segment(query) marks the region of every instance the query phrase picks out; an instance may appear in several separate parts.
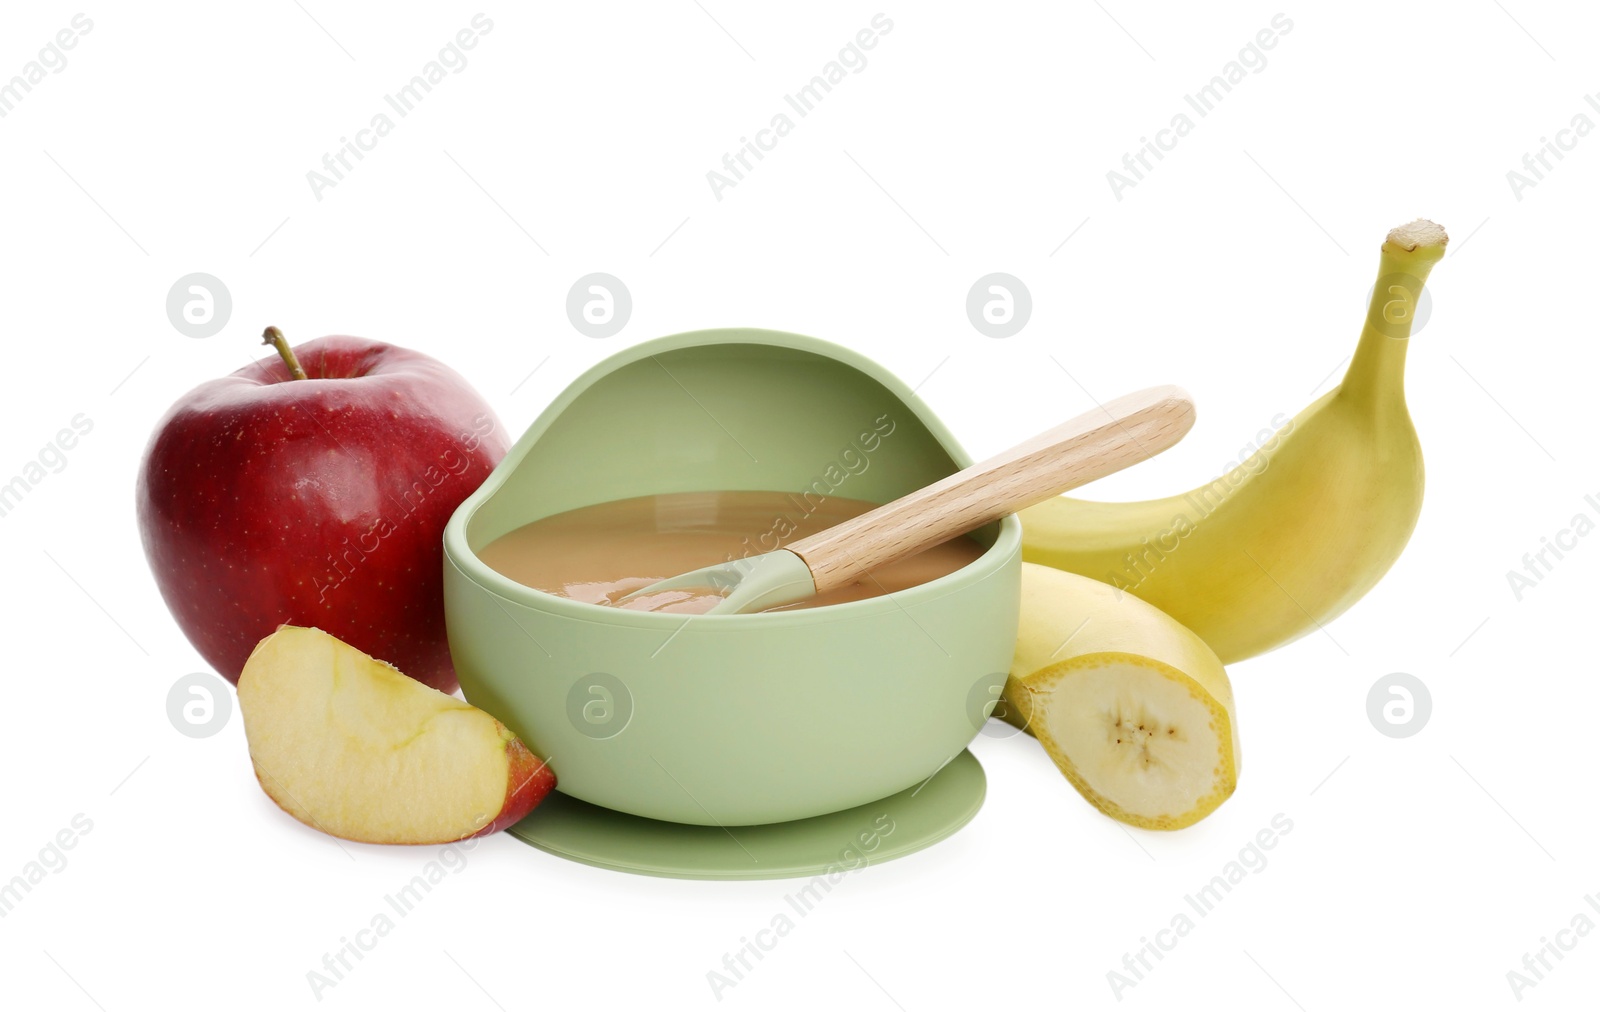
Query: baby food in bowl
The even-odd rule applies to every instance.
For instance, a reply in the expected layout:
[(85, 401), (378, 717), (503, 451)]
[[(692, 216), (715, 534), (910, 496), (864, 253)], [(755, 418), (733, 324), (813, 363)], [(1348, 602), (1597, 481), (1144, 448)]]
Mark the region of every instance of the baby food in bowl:
[[(452, 658), (468, 701), (498, 717), (556, 770), (562, 795), (619, 813), (694, 826), (729, 827), (802, 820), (855, 808), (922, 785), (975, 738), (1013, 656), (1020, 594), (1020, 522), (1010, 515), (951, 543), (972, 561), (924, 573), (925, 558), (892, 584), (882, 568), (871, 575), (894, 593), (757, 614), (699, 616), (590, 603), (709, 565), (789, 547), (873, 503), (888, 503), (950, 475), (971, 462), (950, 433), (898, 377), (848, 349), (797, 335), (741, 328), (676, 335), (624, 349), (575, 380), (541, 413), (482, 486), (465, 501), (445, 530), (445, 606)], [(627, 566), (589, 569), (583, 551), (617, 552), (616, 542), (578, 534), (584, 519), (611, 537), (632, 527), (641, 539), (693, 554), (626, 557)], [(559, 525), (533, 572), (515, 569), (501, 553), (520, 529), (535, 537), (543, 520)]]
[[(715, 491), (643, 496), (586, 506), (533, 521), (502, 535), (481, 549), (478, 556), (491, 569), (530, 588), (574, 600), (634, 610), (703, 615), (723, 599), (715, 587), (671, 589), (620, 599), (660, 580), (714, 564), (747, 558), (777, 549), (872, 510), (879, 504), (856, 499), (774, 491)], [(981, 557), (986, 547), (963, 535), (866, 574), (851, 584), (767, 611), (808, 609), (892, 594), (949, 575)]]

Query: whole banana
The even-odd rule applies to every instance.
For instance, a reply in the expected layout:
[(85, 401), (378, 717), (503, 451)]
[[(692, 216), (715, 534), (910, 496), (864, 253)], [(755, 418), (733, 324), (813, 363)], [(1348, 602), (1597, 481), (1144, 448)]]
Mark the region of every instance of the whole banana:
[(1442, 226), (1421, 219), (1392, 230), (1381, 248), (1379, 276), (1358, 345), (1341, 385), (1300, 412), (1238, 468), (1207, 484), (1167, 499), (1125, 503), (1102, 503), (1060, 497), (1022, 511), (1024, 559), (1101, 580), (1148, 601), (1199, 635), (1226, 665), (1271, 650), (1329, 622), (1359, 600), (1384, 575), (1409, 540), (1421, 508), (1424, 478), (1421, 450), (1404, 398), (1404, 361), (1417, 303), (1432, 266), (1442, 258), (1448, 238)]

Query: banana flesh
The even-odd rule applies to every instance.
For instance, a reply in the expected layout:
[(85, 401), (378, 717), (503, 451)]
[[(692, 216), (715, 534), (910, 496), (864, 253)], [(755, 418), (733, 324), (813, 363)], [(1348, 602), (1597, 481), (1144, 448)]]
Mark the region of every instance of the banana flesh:
[(1231, 685), (1220, 661), (1200, 638), (1152, 606), (1099, 581), (1024, 562), (1019, 633), (1013, 666), (1003, 691), (1004, 717), (1033, 734), (1073, 786), (1097, 809), (1126, 823), (1150, 829), (1179, 829), (1204, 818), (1232, 794), (1241, 762)]

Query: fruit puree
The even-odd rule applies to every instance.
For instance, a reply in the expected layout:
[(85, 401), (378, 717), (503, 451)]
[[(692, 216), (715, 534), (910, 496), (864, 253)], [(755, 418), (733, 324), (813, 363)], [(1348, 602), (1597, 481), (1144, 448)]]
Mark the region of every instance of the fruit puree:
[[(769, 491), (682, 492), (634, 498), (587, 506), (534, 521), (497, 538), (478, 553), (484, 564), (512, 580), (548, 593), (590, 603), (659, 612), (691, 614), (705, 613), (722, 598), (711, 588), (669, 590), (640, 596), (618, 606), (618, 598), (659, 580), (707, 566), (777, 550), (874, 508), (877, 504), (854, 499)], [(978, 558), (985, 548), (964, 535), (862, 576), (852, 584), (773, 611), (837, 604), (893, 593), (952, 573)]]

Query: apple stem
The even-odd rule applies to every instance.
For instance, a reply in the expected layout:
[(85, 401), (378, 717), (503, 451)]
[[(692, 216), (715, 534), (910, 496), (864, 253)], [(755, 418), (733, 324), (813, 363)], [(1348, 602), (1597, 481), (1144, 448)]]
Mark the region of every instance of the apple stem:
[(292, 379), (303, 380), (308, 378), (281, 330), (275, 326), (268, 326), (264, 331), (262, 337), (262, 344), (273, 346), (279, 354), (287, 366)]

